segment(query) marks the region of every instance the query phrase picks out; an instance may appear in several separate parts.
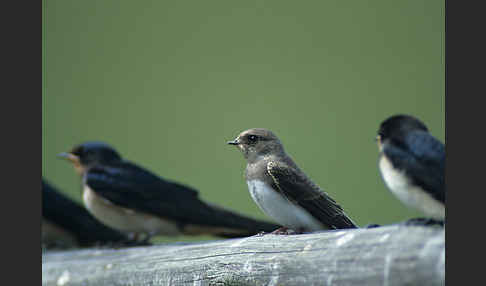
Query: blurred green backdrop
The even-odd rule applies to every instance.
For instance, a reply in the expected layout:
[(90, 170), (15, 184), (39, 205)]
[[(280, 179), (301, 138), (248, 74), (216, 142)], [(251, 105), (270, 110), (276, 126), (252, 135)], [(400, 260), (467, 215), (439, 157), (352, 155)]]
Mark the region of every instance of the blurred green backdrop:
[[(384, 186), (377, 168), (377, 150), (374, 139), (379, 123), (387, 117), (397, 113), (413, 114), (423, 120), (434, 135), (444, 142), (445, 129), (444, 98), (444, 1), (435, 0), (311, 1), (108, 1), (43, 0), (43, 104), (42, 175), (74, 199), (80, 201), (80, 181), (67, 162), (57, 159), (55, 155), (87, 140), (101, 140), (110, 143), (126, 158), (136, 162), (162, 176), (197, 188), (202, 198), (255, 218), (268, 219), (250, 198), (244, 178), (245, 161), (238, 151), (225, 143), (243, 130), (254, 127), (270, 128), (280, 137), (287, 151), (308, 175), (342, 205), (348, 214), (359, 224), (375, 223), (386, 224), (421, 215), (404, 207)], [(211, 237), (179, 237), (175, 240), (211, 239)], [(174, 241), (163, 237), (158, 241)]]

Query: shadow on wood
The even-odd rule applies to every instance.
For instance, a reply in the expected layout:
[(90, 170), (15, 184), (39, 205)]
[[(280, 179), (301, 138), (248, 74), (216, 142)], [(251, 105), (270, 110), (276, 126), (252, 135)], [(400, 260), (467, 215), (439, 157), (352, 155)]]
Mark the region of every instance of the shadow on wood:
[(239, 239), (232, 239), (194, 243), (180, 243), (120, 249), (93, 249), (45, 252), (42, 256), (42, 285), (49, 285), (302, 285), (444, 285), (445, 269), (445, 233), (444, 228), (395, 225), (370, 229), (339, 230), (309, 234), (284, 236), (270, 234)]

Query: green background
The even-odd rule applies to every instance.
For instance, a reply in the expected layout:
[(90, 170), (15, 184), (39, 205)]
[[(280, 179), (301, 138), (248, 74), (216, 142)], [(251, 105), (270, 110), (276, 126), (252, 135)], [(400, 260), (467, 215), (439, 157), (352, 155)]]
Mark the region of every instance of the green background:
[[(315, 1), (92, 1), (43, 0), (43, 104), (42, 175), (74, 199), (81, 201), (80, 181), (68, 163), (56, 158), (57, 153), (69, 150), (73, 145), (89, 140), (100, 140), (110, 143), (127, 159), (138, 163), (163, 177), (184, 183), (198, 189), (202, 198), (255, 218), (268, 219), (250, 198), (244, 178), (245, 160), (235, 148), (225, 144), (243, 130), (255, 127), (269, 128), (279, 136), (287, 151), (307, 174), (337, 201), (359, 225), (371, 223), (387, 224), (422, 215), (403, 206), (384, 186), (377, 167), (378, 152), (374, 140), (379, 123), (390, 115), (404, 113), (415, 115), (426, 123), (432, 134), (444, 142), (445, 129), (444, 98), (444, 1), (433, 0)], [(215, 239), (204, 237), (179, 237), (174, 240)], [(174, 241), (163, 237), (157, 241)]]

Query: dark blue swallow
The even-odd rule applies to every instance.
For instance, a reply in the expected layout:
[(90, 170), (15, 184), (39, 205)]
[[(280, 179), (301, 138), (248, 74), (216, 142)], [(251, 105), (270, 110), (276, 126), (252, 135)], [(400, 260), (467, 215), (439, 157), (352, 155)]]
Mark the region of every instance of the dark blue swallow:
[(407, 206), (423, 212), (426, 216), (435, 220), (443, 221), (445, 217), (445, 148), (444, 144), (432, 136), (425, 125), (419, 119), (406, 115), (395, 115), (382, 122), (378, 131), (377, 141), (380, 154), (379, 159), (379, 168), (383, 179), (386, 185), (395, 196)]
[(72, 162), (78, 173), (82, 176), (83, 190), (83, 200), (86, 207), (95, 217), (103, 223), (124, 233), (128, 233), (138, 239), (138, 235), (144, 235), (146, 242), (151, 236), (158, 235), (174, 236), (181, 235), (212, 235), (224, 237), (242, 237), (270, 231), (279, 226), (275, 224), (252, 219), (203, 201), (198, 196), (198, 192), (190, 187), (164, 179), (141, 167), (122, 158), (116, 150), (105, 143), (99, 142), (88, 142), (74, 147), (70, 152), (59, 154)]

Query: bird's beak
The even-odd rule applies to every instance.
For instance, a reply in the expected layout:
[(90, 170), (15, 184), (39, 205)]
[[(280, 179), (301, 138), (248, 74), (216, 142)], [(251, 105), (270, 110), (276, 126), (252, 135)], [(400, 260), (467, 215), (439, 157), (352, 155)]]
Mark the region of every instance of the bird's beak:
[(73, 164), (75, 170), (79, 175), (83, 175), (84, 174), (86, 170), (86, 166), (83, 165), (80, 160), (80, 157), (76, 155), (69, 152), (65, 152), (57, 154), (57, 157), (65, 159), (69, 161)]
[(57, 154), (58, 157), (63, 158), (72, 162), (79, 162), (79, 157), (71, 153), (65, 152)]
[(382, 147), (381, 136), (379, 135), (375, 137), (375, 141), (377, 142), (378, 148), (380, 151), (380, 152), (382, 151)]
[(228, 141), (227, 144), (232, 145), (239, 145), (240, 144), (237, 138), (236, 139), (232, 141)]

